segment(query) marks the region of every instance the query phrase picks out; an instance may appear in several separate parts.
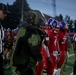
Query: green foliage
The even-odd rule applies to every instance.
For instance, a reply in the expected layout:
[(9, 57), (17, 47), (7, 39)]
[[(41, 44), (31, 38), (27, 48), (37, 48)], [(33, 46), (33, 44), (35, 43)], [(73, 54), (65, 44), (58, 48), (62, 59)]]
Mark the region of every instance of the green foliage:
[(23, 10), (23, 16), (25, 16), (24, 13), (30, 10), (29, 4), (28, 4), (26, 0), (16, 0), (13, 4), (12, 8), (13, 6), (13, 11), (16, 13), (19, 18), (21, 18), (22, 12), (22, 8)]
[(23, 16), (24, 18), (26, 14), (24, 13), (30, 10), (32, 9), (29, 7), (29, 5), (26, 0), (17, 0), (12, 4), (14, 5), (10, 5), (7, 3), (8, 8), (11, 13), (6, 17), (5, 18), (3, 22), (2, 23), (2, 24), (4, 28), (8, 28), (8, 27), (12, 29), (16, 28), (18, 25), (19, 25), (22, 13), (22, 2), (23, 4)]
[[(69, 26), (69, 31), (72, 32), (73, 32), (73, 30), (76, 32), (76, 20), (73, 20), (69, 17), (71, 16), (66, 15), (63, 19), (63, 15), (61, 13), (60, 15), (55, 17), (55, 19), (59, 21), (63, 21), (67, 23)], [(75, 27), (74, 29), (71, 27), (73, 27), (72, 24), (73, 26), (73, 22)]]
[(63, 17), (61, 13), (59, 16), (61, 22), (62, 20), (63, 22)]
[(76, 33), (76, 20), (74, 20), (75, 30)]

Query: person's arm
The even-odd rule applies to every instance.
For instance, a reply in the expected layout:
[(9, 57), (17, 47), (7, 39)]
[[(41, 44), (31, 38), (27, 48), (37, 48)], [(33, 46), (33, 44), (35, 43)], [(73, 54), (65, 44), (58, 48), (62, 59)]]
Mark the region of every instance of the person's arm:
[(59, 38), (57, 41), (58, 51), (59, 53), (60, 51), (59, 42)]
[(47, 55), (47, 59), (49, 63), (53, 63), (52, 62), (50, 55), (49, 48), (50, 40), (48, 34), (46, 34), (46, 37), (44, 42), (45, 46), (46, 53)]
[(43, 44), (45, 51), (47, 55), (47, 57), (50, 57), (50, 55), (49, 51), (48, 46), (47, 46), (44, 44)]
[(49, 46), (50, 41), (49, 38), (48, 34), (46, 33), (45, 37), (44, 38), (44, 44), (47, 46)]
[(47, 59), (49, 63), (52, 63), (52, 59), (51, 59), (49, 50), (48, 46), (46, 46), (44, 45), (45, 50), (47, 55)]
[(48, 49), (50, 41), (49, 37), (47, 32), (45, 30), (46, 33), (44, 37), (44, 45), (43, 45), (45, 49), (47, 56), (50, 57), (49, 49)]
[(58, 51), (58, 61), (60, 58), (61, 53), (60, 50), (59, 41), (60, 39), (58, 37), (57, 41)]

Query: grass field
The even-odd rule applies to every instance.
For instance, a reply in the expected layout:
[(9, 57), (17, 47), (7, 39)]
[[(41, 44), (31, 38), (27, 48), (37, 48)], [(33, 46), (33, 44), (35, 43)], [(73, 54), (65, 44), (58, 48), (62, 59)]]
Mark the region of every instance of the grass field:
[[(69, 57), (67, 62), (66, 67), (64, 70), (64, 75), (68, 75), (72, 72), (74, 60), (75, 60), (75, 56), (73, 55)], [(73, 46), (69, 52), (69, 55), (74, 54), (74, 53)]]
[[(63, 75), (68, 75), (72, 72), (74, 60), (75, 58), (75, 56), (73, 55), (69, 57), (65, 68), (63, 72), (65, 74)], [(16, 75), (15, 70), (15, 68), (13, 66), (11, 70), (11, 68), (4, 70), (4, 75)], [(69, 55), (74, 54), (74, 53), (73, 46), (69, 52)]]
[(67, 62), (66, 68), (64, 70), (64, 75), (68, 75), (72, 72), (74, 60), (74, 56), (73, 56), (69, 57), (69, 58)]

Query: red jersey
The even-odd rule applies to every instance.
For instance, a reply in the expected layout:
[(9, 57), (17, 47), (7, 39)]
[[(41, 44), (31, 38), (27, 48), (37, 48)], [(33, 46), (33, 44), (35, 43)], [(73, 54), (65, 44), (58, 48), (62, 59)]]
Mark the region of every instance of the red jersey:
[(59, 34), (54, 34), (51, 30), (49, 37), (50, 40), (49, 49), (50, 54), (54, 52), (52, 51), (57, 51), (58, 47), (57, 43), (58, 35)]
[(60, 50), (63, 51), (66, 49), (66, 45), (67, 35), (65, 33), (61, 32), (59, 32), (59, 42)]
[(49, 27), (45, 29), (45, 31), (48, 35), (49, 37), (51, 30)]

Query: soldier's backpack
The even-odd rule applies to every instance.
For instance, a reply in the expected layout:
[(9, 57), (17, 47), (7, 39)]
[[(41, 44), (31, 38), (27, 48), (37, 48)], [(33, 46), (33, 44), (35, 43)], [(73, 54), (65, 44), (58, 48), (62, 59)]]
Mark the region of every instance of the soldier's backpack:
[[(26, 17), (25, 18), (27, 18), (28, 20), (27, 20), (28, 22), (32, 22), (33, 25), (38, 26), (43, 22), (45, 22), (46, 20), (45, 16), (43, 15), (43, 13), (41, 13), (39, 10), (31, 10), (31, 11), (29, 11), (26, 13)], [(30, 18), (29, 20), (28, 18)], [(31, 19), (31, 20), (30, 20)]]
[(42, 56), (40, 52), (42, 44), (42, 42), (44, 38), (45, 32), (38, 28), (33, 26), (27, 26), (23, 25), (24, 28), (26, 28), (26, 33), (24, 37), (26, 37), (26, 35), (28, 35), (26, 39), (27, 39), (28, 44), (30, 51), (31, 56), (37, 61), (38, 61), (42, 60)]
[[(15, 50), (13, 56), (13, 65), (16, 66), (17, 64), (21, 64), (25, 65), (23, 64), (28, 63), (29, 59), (28, 55), (29, 56), (31, 56), (35, 61), (39, 61), (43, 59), (41, 53), (40, 54), (40, 49), (42, 44), (42, 40), (43, 42), (45, 32), (38, 28), (38, 25), (42, 23), (44, 20), (45, 22), (45, 19), (42, 15), (40, 11), (36, 10), (31, 10), (33, 11), (30, 11), (26, 14), (29, 14), (25, 16), (27, 16), (27, 21), (26, 25), (25, 22), (21, 27), (18, 33), (19, 33), (16, 40)], [(32, 23), (32, 26), (28, 25), (27, 23)]]
[(20, 29), (22, 28), (22, 31), (19, 31), (19, 32), (16, 42), (15, 49), (13, 57), (13, 65), (16, 66), (19, 64), (23, 64), (23, 66), (26, 62), (27, 64), (29, 60), (29, 57), (27, 56), (31, 56), (37, 63), (37, 61), (41, 61), (43, 59), (41, 53), (40, 54), (40, 49), (42, 45), (42, 40), (43, 42), (45, 32), (44, 32), (40, 29), (33, 26), (30, 26), (26, 24), (24, 24)]

